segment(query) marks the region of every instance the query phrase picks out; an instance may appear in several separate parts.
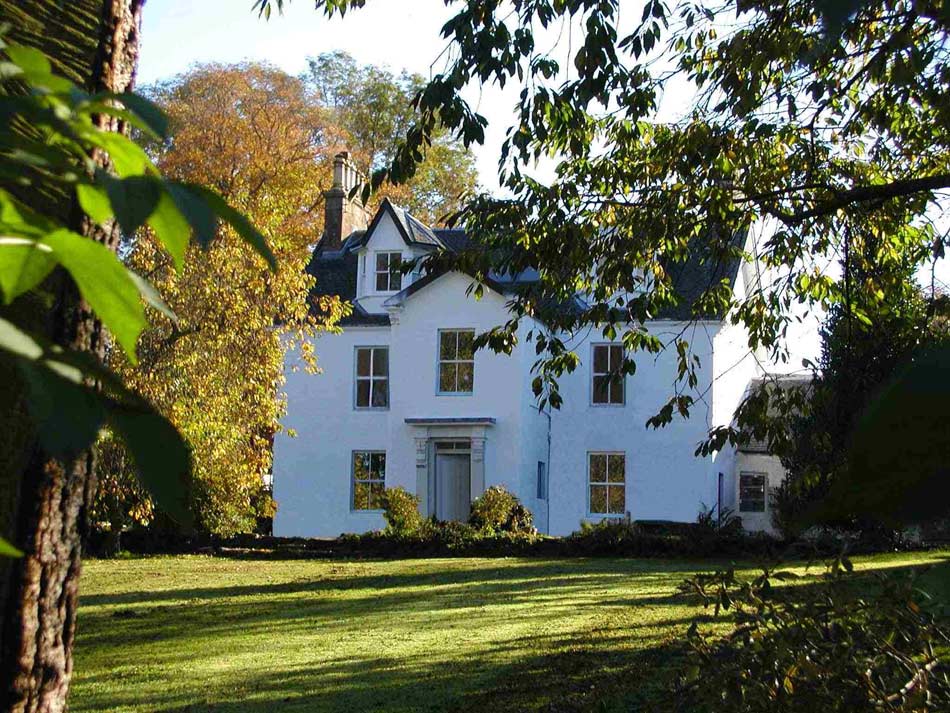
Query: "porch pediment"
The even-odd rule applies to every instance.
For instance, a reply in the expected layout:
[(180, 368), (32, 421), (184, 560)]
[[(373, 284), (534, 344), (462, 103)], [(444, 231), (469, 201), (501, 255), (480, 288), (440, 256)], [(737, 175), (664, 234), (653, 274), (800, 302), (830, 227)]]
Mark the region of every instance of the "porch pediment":
[(470, 426), (475, 427), (490, 427), (496, 424), (496, 419), (492, 417), (408, 417), (404, 419), (407, 425), (425, 427), (437, 427), (441, 426), (448, 427)]

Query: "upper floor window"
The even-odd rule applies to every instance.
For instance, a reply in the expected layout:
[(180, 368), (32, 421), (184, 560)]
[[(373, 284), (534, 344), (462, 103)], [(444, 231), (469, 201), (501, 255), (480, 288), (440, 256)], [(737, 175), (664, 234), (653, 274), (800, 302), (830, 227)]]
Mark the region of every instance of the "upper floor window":
[(439, 336), (438, 393), (472, 393), (474, 377), (474, 330), (440, 330)]
[(401, 252), (378, 252), (376, 256), (375, 274), (376, 280), (376, 290), (379, 292), (396, 292), (401, 289), (402, 275), (401, 271), (402, 257)]
[(353, 455), (352, 474), (352, 510), (383, 510), (383, 499), (385, 488), (386, 453), (382, 451), (354, 451)]
[(767, 477), (765, 473), (751, 472), (741, 472), (739, 486), (739, 512), (766, 512), (766, 499)]
[(626, 512), (625, 495), (626, 491), (625, 472), (625, 453), (589, 453), (588, 484), (588, 510), (590, 514), (605, 515), (622, 515)]
[(357, 408), (387, 408), (389, 404), (389, 364), (387, 347), (356, 347), (356, 387), (355, 404)]
[(621, 405), (625, 404), (624, 363), (623, 346), (616, 344), (595, 344), (593, 348), (592, 391), (592, 403), (599, 405)]

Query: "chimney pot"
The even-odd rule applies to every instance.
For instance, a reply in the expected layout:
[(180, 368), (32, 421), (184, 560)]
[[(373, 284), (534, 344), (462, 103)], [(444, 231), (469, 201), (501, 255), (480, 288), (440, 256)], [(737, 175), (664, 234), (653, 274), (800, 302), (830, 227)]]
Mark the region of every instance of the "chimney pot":
[(350, 191), (364, 182), (364, 178), (352, 162), (348, 151), (342, 151), (334, 156), (333, 173), (333, 184), (330, 190), (325, 192), (325, 225), (323, 238), (321, 242), (323, 251), (332, 251), (341, 249), (344, 240), (355, 230), (365, 229), (368, 224), (366, 212), (359, 197), (349, 198)]

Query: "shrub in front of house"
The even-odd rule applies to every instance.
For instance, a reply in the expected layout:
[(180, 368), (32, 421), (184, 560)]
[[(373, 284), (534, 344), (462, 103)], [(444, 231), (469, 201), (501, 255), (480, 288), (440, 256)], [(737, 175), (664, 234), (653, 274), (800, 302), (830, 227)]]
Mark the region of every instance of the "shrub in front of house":
[[(684, 639), (690, 654), (675, 695), (675, 710), (696, 713), (738, 713), (747, 711), (873, 713), (917, 713), (950, 709), (950, 632), (938, 606), (919, 590), (918, 571), (870, 576), (854, 571), (849, 559), (839, 554), (824, 576), (801, 581), (801, 575), (787, 569), (766, 568), (750, 578), (731, 569), (692, 577), (681, 588), (704, 606), (703, 614), (695, 618)], [(733, 622), (733, 630), (724, 636), (721, 626), (710, 625), (710, 611), (713, 619), (725, 615)], [(798, 586), (775, 586), (795, 580)]]
[(469, 523), (475, 528), (483, 532), (534, 533), (532, 513), (525, 507), (515, 495), (503, 487), (496, 485), (488, 488), (472, 503)]
[(419, 510), (419, 498), (415, 495), (400, 487), (385, 490), (383, 497), (384, 517), (387, 523), (387, 532), (397, 537), (410, 537), (420, 533), (424, 521)]

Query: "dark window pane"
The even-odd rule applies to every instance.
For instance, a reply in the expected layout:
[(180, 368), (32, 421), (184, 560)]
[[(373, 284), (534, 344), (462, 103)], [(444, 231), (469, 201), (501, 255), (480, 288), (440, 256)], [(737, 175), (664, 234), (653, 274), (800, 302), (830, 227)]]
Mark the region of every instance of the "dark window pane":
[(372, 407), (383, 408), (388, 407), (389, 403), (388, 394), (388, 379), (373, 379), (372, 396)]
[(388, 291), (388, 273), (377, 273), (376, 278), (376, 291)]
[(608, 486), (608, 508), (607, 512), (611, 514), (624, 514), (625, 510), (625, 489), (623, 485)]
[(388, 376), (389, 371), (388, 364), (388, 349), (382, 348), (373, 349), (373, 356), (372, 373), (376, 376)]
[(609, 368), (608, 359), (608, 351), (606, 346), (594, 346), (594, 372), (602, 374), (608, 372)]
[(389, 253), (377, 253), (376, 258), (376, 272), (388, 272), (389, 268)]
[(592, 513), (607, 513), (607, 490), (606, 486), (600, 485), (590, 485), (590, 496), (589, 511)]
[(370, 490), (367, 483), (358, 482), (354, 482), (353, 489), (353, 509), (359, 510), (370, 509), (369, 500)]
[(370, 471), (369, 454), (364, 452), (354, 453), (354, 478), (359, 479), (363, 479), (367, 478)]
[(474, 331), (460, 331), (458, 334), (458, 359), (473, 359), (474, 353)]
[(766, 476), (763, 474), (744, 474), (740, 475), (740, 511), (745, 512), (764, 512), (766, 504)]
[(385, 475), (385, 467), (386, 457), (385, 453), (373, 453), (371, 457), (371, 477), (377, 479), (383, 479)]
[(401, 289), (402, 272), (399, 266), (399, 262), (397, 260), (396, 265), (389, 275), (390, 281), (389, 289), (392, 291), (397, 291)]
[(358, 379), (356, 386), (357, 390), (356, 399), (356, 405), (359, 407), (370, 407), (370, 379)]
[(624, 391), (623, 378), (620, 376), (614, 375), (609, 377), (609, 403), (614, 404), (624, 404)]
[(457, 333), (450, 331), (444, 331), (440, 333), (440, 349), (439, 354), (441, 360), (455, 359), (457, 351)]
[(371, 349), (357, 349), (357, 376), (367, 376), (370, 374), (371, 362)]
[(592, 401), (596, 404), (601, 404), (608, 403), (609, 393), (609, 384), (610, 380), (608, 376), (603, 375), (593, 377), (593, 384)]
[(383, 509), (383, 504), (384, 484), (379, 482), (369, 483), (369, 509)]
[(622, 369), (623, 355), (622, 347), (619, 345), (613, 345), (609, 347), (610, 357), (610, 370), (614, 372), (618, 372)]
[(457, 391), (465, 393), (469, 393), (473, 391), (474, 368), (472, 363), (458, 363), (458, 384)]
[(594, 454), (590, 456), (590, 482), (606, 482), (607, 476), (607, 469), (606, 456), (602, 454)]
[(622, 455), (609, 455), (607, 458), (607, 478), (609, 482), (616, 483), (621, 483), (625, 481), (625, 457)]
[(452, 392), (456, 391), (456, 381), (457, 365), (453, 363), (445, 363), (440, 364), (439, 377), (439, 392)]

